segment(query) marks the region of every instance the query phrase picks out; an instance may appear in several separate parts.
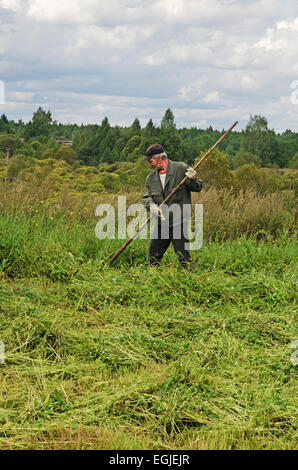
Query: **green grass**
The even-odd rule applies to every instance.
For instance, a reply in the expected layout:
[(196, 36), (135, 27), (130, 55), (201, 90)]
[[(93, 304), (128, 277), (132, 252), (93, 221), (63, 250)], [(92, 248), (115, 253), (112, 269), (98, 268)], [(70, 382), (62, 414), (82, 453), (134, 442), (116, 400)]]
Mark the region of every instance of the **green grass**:
[(291, 344), (298, 336), (295, 327), (295, 267), (297, 256), (296, 242), (285, 235), (269, 242), (240, 238), (234, 241), (205, 243), (193, 256), (196, 263), (193, 271), (181, 270), (171, 247), (168, 251), (160, 268), (149, 267), (146, 260), (149, 241), (136, 239), (110, 268), (106, 263), (124, 241), (97, 240), (94, 235), (94, 224), (62, 215), (51, 220), (42, 214), (24, 214), (20, 212), (15, 216), (3, 213), (0, 219), (0, 338), (5, 344), (5, 365), (0, 366), (0, 449), (295, 449), (295, 369), (290, 360)]

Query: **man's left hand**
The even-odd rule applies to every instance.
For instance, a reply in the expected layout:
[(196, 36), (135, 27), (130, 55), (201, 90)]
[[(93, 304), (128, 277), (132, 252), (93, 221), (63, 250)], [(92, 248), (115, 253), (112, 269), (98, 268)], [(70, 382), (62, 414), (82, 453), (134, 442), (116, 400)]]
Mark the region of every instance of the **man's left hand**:
[(193, 168), (189, 167), (185, 174), (185, 177), (186, 175), (189, 179), (193, 179), (197, 177), (197, 173)]

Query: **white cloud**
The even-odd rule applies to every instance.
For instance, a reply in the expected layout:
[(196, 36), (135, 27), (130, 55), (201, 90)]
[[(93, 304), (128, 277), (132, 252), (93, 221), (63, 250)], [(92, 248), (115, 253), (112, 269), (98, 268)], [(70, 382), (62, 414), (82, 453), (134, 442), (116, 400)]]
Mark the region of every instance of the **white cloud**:
[(158, 14), (157, 0), (148, 0), (143, 3), (137, 0), (65, 0), (51, 0), (51, 3), (46, 0), (28, 0), (29, 4), (29, 8), (27, 13), (28, 17), (40, 22), (55, 24), (95, 24), (108, 26), (120, 24), (134, 24), (140, 20), (150, 24), (154, 18), (154, 14)]
[(129, 122), (138, 115), (146, 122), (151, 116), (159, 122), (165, 108), (173, 108), (177, 124), (184, 125), (214, 121), (213, 126), (224, 127), (230, 118), (244, 120), (251, 114), (264, 114), (276, 127), (288, 119), (287, 127), (297, 128), (297, 109), (286, 100), (280, 101), (280, 97), (290, 96), (290, 83), (298, 77), (297, 45), (298, 41), (298, 13), (296, 1), (292, 0), (180, 0), (148, 0), (144, 3), (137, 0), (54, 0), (50, 2), (43, 0), (0, 0), (1, 11), (0, 52), (0, 79), (5, 81), (8, 95), (7, 109), (11, 111), (11, 118), (30, 118), (38, 104), (50, 109), (56, 119), (84, 119), (95, 122), (105, 113), (116, 123)]
[(269, 28), (267, 31), (266, 37), (263, 38), (258, 41), (254, 46), (256, 48), (263, 48), (267, 51), (272, 51), (276, 53), (282, 53), (283, 51), (287, 46), (287, 42), (286, 38), (282, 37), (283, 38), (278, 38), (277, 39), (275, 30), (273, 28)]
[(220, 101), (219, 92), (217, 91), (213, 91), (205, 96), (203, 100), (206, 103), (216, 103)]
[(285, 56), (297, 57), (298, 31), (298, 16), (292, 21), (287, 21), (277, 22), (275, 26), (267, 29), (266, 35), (253, 45), (253, 48), (258, 49), (263, 49), (267, 52), (272, 52), (279, 55)]
[(72, 22), (83, 23), (93, 20), (90, 11), (90, 7), (92, 8), (95, 3), (93, 0), (85, 0), (81, 2), (77, 0), (29, 0), (29, 6), (27, 15), (37, 21), (45, 22), (64, 23)]
[(254, 80), (248, 75), (243, 75), (241, 79), (241, 85), (246, 88), (249, 89), (253, 89), (254, 87)]
[(277, 29), (288, 29), (293, 30), (298, 32), (298, 16), (295, 20), (291, 21), (283, 21), (277, 22)]
[(19, 101), (24, 101), (22, 102), (31, 101), (34, 96), (34, 93), (30, 92), (25, 92), (16, 91), (8, 93), (8, 100)]
[(19, 11), (21, 8), (21, 4), (20, 0), (0, 0), (0, 8), (11, 10), (15, 12)]
[(207, 78), (203, 76), (203, 77), (196, 79), (192, 80), (188, 83), (186, 83), (178, 89), (178, 94), (179, 98), (183, 101), (190, 101), (199, 100), (202, 95), (202, 91), (203, 87), (207, 82)]

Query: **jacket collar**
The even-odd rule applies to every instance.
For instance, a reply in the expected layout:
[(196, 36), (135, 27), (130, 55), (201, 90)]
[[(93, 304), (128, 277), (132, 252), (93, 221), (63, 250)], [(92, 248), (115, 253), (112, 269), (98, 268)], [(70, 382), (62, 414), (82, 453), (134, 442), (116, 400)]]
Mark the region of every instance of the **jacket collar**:
[(173, 168), (174, 166), (172, 161), (170, 159), (168, 165), (168, 167), (167, 168), (165, 184), (164, 189), (166, 186), (169, 181), (169, 180), (174, 173), (174, 168)]
[[(167, 183), (168, 183), (171, 176), (173, 176), (174, 172), (174, 166), (172, 161), (168, 159), (168, 165), (166, 175), (165, 185), (163, 191), (166, 187)], [(158, 170), (157, 169), (153, 172), (155, 178), (161, 186), (162, 189), (162, 187)]]

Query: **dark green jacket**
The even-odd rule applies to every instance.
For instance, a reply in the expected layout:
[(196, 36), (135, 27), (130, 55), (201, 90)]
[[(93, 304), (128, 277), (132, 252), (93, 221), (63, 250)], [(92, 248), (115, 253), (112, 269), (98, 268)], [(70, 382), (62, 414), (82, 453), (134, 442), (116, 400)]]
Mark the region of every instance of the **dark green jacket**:
[[(145, 182), (147, 191), (143, 198), (143, 203), (148, 212), (150, 210), (150, 204), (154, 203), (158, 205), (164, 200), (181, 181), (185, 176), (185, 174), (189, 166), (182, 162), (176, 162), (169, 160), (166, 176), (165, 185), (163, 190), (158, 171), (156, 169), (148, 175)], [(191, 204), (191, 192), (200, 192), (202, 188), (202, 181), (198, 178), (194, 179), (188, 179), (174, 195), (170, 199), (167, 204), (169, 207), (173, 204), (179, 204), (182, 210), (183, 208), (183, 204)]]

